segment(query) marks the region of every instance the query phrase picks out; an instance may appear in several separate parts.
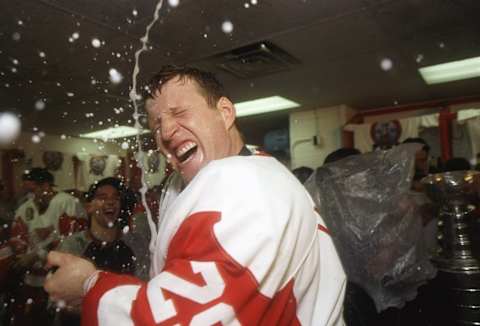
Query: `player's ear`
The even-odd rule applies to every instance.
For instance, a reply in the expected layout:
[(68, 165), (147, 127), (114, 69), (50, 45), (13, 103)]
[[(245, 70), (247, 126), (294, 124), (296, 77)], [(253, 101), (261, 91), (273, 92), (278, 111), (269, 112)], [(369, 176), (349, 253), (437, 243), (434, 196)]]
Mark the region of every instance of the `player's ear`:
[(234, 124), (236, 117), (236, 113), (235, 108), (232, 102), (226, 97), (222, 97), (218, 100), (217, 104), (217, 108), (220, 112), (224, 121), (227, 130), (231, 128)]

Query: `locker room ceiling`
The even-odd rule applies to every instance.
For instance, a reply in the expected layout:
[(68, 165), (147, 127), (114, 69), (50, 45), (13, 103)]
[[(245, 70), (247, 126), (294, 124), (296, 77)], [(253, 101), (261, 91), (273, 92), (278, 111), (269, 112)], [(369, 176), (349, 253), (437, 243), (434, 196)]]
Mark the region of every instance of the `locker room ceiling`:
[[(299, 103), (306, 109), (345, 104), (362, 110), (415, 102), (480, 95), (480, 78), (431, 86), (427, 86), (416, 69), (421, 67), (480, 55), (480, 0), (293, 0), (180, 0), (177, 8), (164, 1), (159, 20), (152, 28), (149, 45), (152, 49), (141, 56), (140, 81), (144, 81), (164, 63), (189, 64), (214, 70), (230, 91), (231, 98), (236, 102), (279, 94)], [(0, 109), (20, 112), (26, 132), (35, 128), (47, 133), (75, 135), (117, 123), (126, 124), (131, 117), (128, 96), (135, 50), (139, 48), (147, 24), (151, 21), (156, 2), (151, 0), (125, 0), (107, 1), (85, 0), (0, 0), (0, 14), (2, 25), (0, 32)], [(242, 79), (218, 67), (227, 52), (258, 42), (267, 42), (289, 54), (294, 62), (275, 72)], [(259, 133), (285, 125), (288, 120), (287, 112), (240, 119), (240, 125), (251, 132)], [(265, 58), (244, 59), (252, 65), (244, 69), (270, 69), (272, 63)], [(121, 83), (113, 85), (108, 78), (111, 67), (116, 69), (125, 77)], [(233, 33), (222, 32), (222, 24), (227, 21), (233, 24)], [(103, 43), (98, 48), (91, 45), (94, 37)], [(393, 63), (390, 70), (381, 69), (382, 63)]]

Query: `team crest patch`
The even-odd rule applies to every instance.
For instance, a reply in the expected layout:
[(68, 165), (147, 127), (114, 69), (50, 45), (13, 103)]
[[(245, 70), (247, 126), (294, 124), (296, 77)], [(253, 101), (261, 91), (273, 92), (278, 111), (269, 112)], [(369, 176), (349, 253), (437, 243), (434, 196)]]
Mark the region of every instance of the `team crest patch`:
[(58, 171), (61, 167), (64, 159), (62, 153), (57, 151), (45, 151), (43, 154), (42, 158), (46, 168), (49, 170), (54, 171)]
[(383, 149), (387, 149), (397, 145), (402, 132), (401, 123), (397, 120), (394, 120), (386, 122), (375, 122), (371, 127), (370, 132), (371, 138), (376, 147)]
[(92, 174), (98, 176), (103, 176), (106, 167), (107, 161), (106, 163), (107, 157), (105, 156), (92, 156), (90, 160), (90, 174)]

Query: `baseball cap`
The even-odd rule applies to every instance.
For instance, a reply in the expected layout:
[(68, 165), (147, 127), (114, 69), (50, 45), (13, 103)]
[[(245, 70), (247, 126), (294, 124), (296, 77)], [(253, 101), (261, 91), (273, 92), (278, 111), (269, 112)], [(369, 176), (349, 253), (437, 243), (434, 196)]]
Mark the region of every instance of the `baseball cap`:
[(47, 169), (38, 167), (35, 167), (26, 172), (23, 176), (23, 180), (33, 181), (37, 183), (44, 183), (46, 182), (50, 184), (50, 185), (54, 185), (54, 177)]

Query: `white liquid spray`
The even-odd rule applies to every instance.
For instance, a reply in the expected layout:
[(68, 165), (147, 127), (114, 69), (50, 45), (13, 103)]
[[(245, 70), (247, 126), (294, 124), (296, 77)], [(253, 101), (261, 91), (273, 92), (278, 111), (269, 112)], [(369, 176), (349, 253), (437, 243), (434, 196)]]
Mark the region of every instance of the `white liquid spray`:
[(153, 222), (152, 214), (146, 200), (146, 194), (148, 187), (145, 181), (145, 175), (146, 167), (144, 166), (146, 153), (142, 149), (141, 136), (143, 129), (141, 123), (140, 125), (138, 108), (137, 77), (140, 70), (139, 61), (140, 56), (144, 51), (148, 50), (147, 46), (150, 30), (159, 18), (159, 13), (163, 5), (163, 0), (160, 0), (157, 4), (154, 13), (154, 19), (147, 25), (145, 34), (140, 40), (142, 44), (141, 48), (135, 52), (135, 64), (132, 76), (132, 87), (129, 96), (133, 104), (134, 108), (133, 118), (135, 122), (134, 126), (138, 131), (136, 138), (138, 146), (138, 150), (135, 154), (135, 158), (139, 167), (140, 167), (142, 172), (141, 177), (142, 186), (140, 190), (142, 204), (146, 210), (148, 222), (151, 234), (150, 247), (150, 252), (153, 252), (156, 241), (156, 226), (154, 220)]

